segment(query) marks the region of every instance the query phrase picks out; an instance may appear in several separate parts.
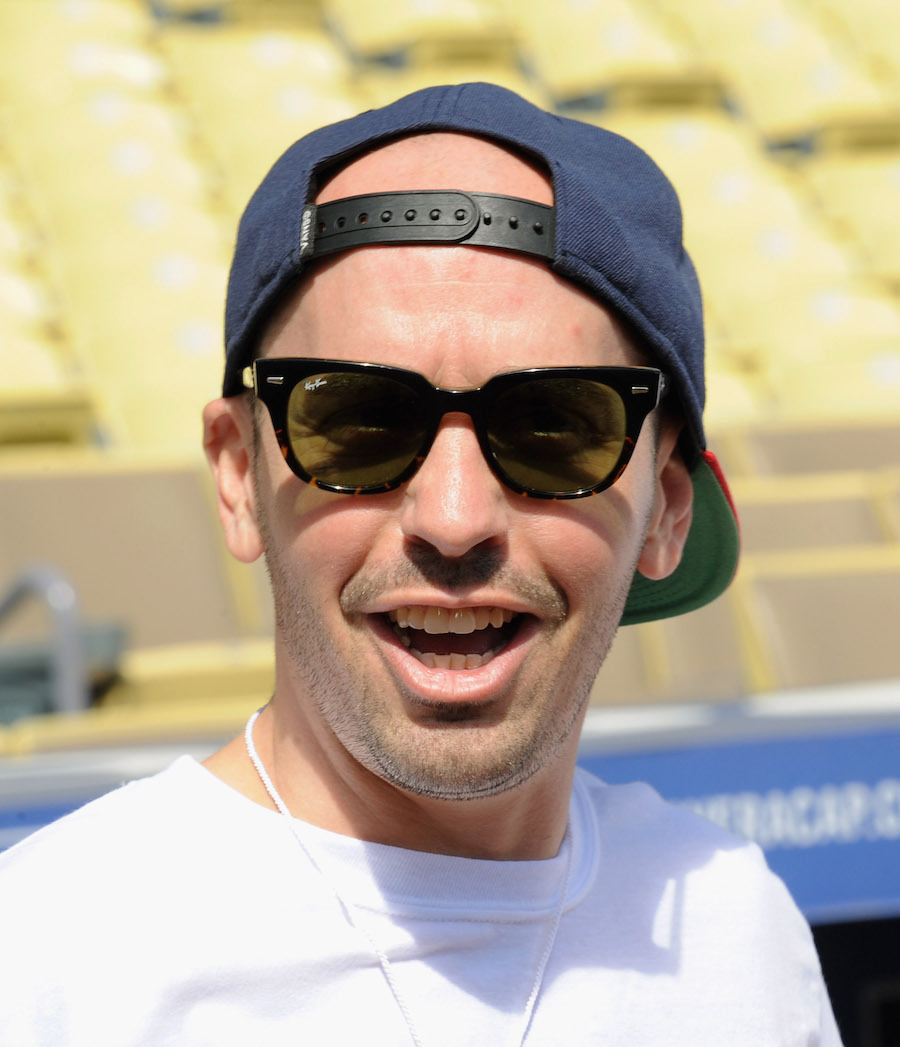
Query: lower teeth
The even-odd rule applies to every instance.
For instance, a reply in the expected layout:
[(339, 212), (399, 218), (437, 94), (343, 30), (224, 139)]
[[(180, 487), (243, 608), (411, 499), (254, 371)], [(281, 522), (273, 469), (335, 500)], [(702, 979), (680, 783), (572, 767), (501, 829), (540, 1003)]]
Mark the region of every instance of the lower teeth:
[(473, 669), (487, 664), (494, 656), (495, 651), (488, 651), (482, 654), (465, 654), (457, 653), (441, 655), (430, 652), (420, 652), (413, 648), (409, 648), (410, 653), (418, 659), (421, 663), (430, 668)]

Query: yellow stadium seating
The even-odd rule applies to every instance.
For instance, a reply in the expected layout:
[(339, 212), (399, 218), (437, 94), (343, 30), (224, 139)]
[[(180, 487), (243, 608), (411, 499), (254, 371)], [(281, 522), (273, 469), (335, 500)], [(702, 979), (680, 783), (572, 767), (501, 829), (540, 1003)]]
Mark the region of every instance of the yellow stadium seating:
[[(165, 69), (148, 47), (153, 25), (147, 5), (133, 0), (98, 0), (23, 2), (11, 0), (0, 5), (0, 38), (3, 42), (3, 61), (0, 65), (0, 82), (6, 103), (34, 112), (47, 105), (64, 104), (79, 94), (113, 87), (141, 93), (156, 93), (164, 89)], [(27, 83), (27, 92), (17, 89)]]
[(67, 236), (70, 227), (95, 222), (95, 232), (102, 221), (104, 201), (110, 204), (147, 197), (186, 201), (200, 208), (208, 190), (206, 178), (191, 152), (190, 129), (182, 114), (169, 106), (120, 91), (105, 91), (74, 99), (55, 115), (62, 124), (46, 123), (36, 126), (33, 120), (40, 115), (46, 122), (52, 113), (9, 110), (10, 143), (25, 177), (33, 181), (35, 197), (43, 201), (53, 230)]
[[(289, 29), (296, 28), (322, 28), (322, 0), (212, 0), (212, 5), (222, 16), (222, 24), (235, 23), (263, 28)], [(192, 0), (177, 0), (182, 6)]]
[(737, 106), (744, 111), (764, 136), (773, 141), (793, 141), (814, 135), (820, 128), (890, 115), (893, 106), (888, 96), (860, 63), (820, 29), (815, 19), (785, 0), (653, 0), (655, 7), (675, 21), (695, 45), (700, 56), (726, 80)]
[(893, 130), (893, 141), (881, 142), (877, 147), (821, 152), (799, 166), (800, 173), (825, 213), (837, 229), (859, 253), (867, 272), (888, 287), (900, 292), (900, 118)]
[(38, 238), (34, 229), (30, 228), (26, 220), (18, 211), (16, 178), (9, 164), (0, 159), (0, 268), (20, 267), (30, 263), (36, 258)]
[[(264, 636), (270, 622), (261, 567), (241, 569), (226, 553), (217, 522), (210, 482), (203, 464), (182, 458), (54, 448), (50, 450), (0, 455), (0, 585), (4, 585), (33, 562), (52, 563), (67, 576), (79, 595), (84, 619), (124, 624), (131, 647), (154, 647), (174, 643), (231, 640)], [(36, 613), (23, 615), (4, 626), (5, 639), (33, 637), (46, 631)]]
[(56, 40), (80, 39), (90, 36), (106, 39), (135, 39), (144, 34), (152, 24), (148, 7), (142, 0), (48, 0), (36, 2), (11, 0), (0, 6), (0, 25), (3, 29), (5, 38), (19, 44), (22, 39), (32, 39), (36, 26), (41, 26), (49, 47), (54, 46)]
[(273, 643), (269, 637), (191, 643), (183, 642), (130, 651), (121, 658), (121, 682), (110, 691), (103, 704), (105, 709), (136, 709), (167, 705), (171, 708), (181, 704), (185, 695), (190, 695), (193, 702), (214, 704), (251, 699), (258, 707), (272, 691), (274, 663)]
[(685, 85), (709, 84), (710, 78), (677, 43), (667, 36), (635, 5), (623, 0), (568, 0), (551, 6), (536, 0), (507, 4), (507, 17), (518, 33), (523, 57), (556, 101), (564, 103), (591, 97), (602, 98), (606, 105), (635, 105), (647, 100), (660, 101), (671, 95), (679, 97)]
[(37, 329), (50, 324), (53, 318), (53, 307), (47, 288), (30, 274), (17, 267), (11, 266), (0, 268), (0, 314), (3, 318), (3, 324), (23, 328)]
[(731, 597), (727, 594), (708, 606), (680, 617), (620, 629), (591, 691), (591, 704), (603, 707), (670, 702), (697, 702), (734, 700), (746, 692), (747, 682), (739, 620)]
[(78, 375), (72, 373), (65, 367), (63, 346), (41, 336), (36, 332), (4, 325), (0, 326), (0, 371), (5, 376), (0, 388), (0, 446), (54, 442), (88, 444), (95, 437), (96, 411), (93, 393)]
[(298, 138), (318, 125), (343, 118), (363, 108), (350, 82), (346, 63), (335, 45), (322, 30), (284, 28), (277, 30), (237, 24), (220, 27), (214, 32), (191, 25), (164, 27), (159, 36), (159, 46), (171, 68), (174, 88), (203, 135), (213, 163), (227, 226), (233, 230), (246, 202), (277, 156)]
[(798, 0), (802, 7), (818, 18), (819, 22), (832, 37), (851, 47), (873, 76), (891, 95), (896, 103), (900, 101), (900, 50), (897, 45), (900, 35), (900, 7), (892, 0), (856, 0), (852, 5), (840, 0)]
[(752, 688), (759, 691), (781, 688), (808, 687), (865, 680), (890, 679), (900, 676), (900, 652), (896, 641), (900, 602), (900, 543), (853, 548), (797, 550), (746, 557), (735, 587), (758, 655)]
[(103, 304), (110, 275), (95, 272), (96, 284), (86, 284), (77, 302), (71, 302), (72, 342), (85, 374), (92, 383), (102, 415), (106, 439), (122, 447), (140, 447), (200, 457), (200, 411), (204, 403), (218, 395), (221, 379), (221, 321), (226, 273), (222, 264), (185, 253), (173, 253), (148, 262), (143, 282), (124, 286), (113, 301)]
[(897, 398), (900, 393), (900, 349), (895, 345), (878, 352), (859, 354), (861, 359), (854, 358), (855, 348), (847, 347), (848, 357), (844, 360), (831, 360), (811, 366), (786, 362), (772, 365), (772, 380), (778, 383), (777, 417), (790, 420), (827, 420), (834, 425), (845, 419), (857, 419), (863, 411), (868, 418), (896, 419)]
[(795, 476), (810, 473), (843, 473), (863, 469), (881, 474), (882, 470), (896, 468), (900, 459), (900, 411), (889, 418), (867, 418), (865, 405), (859, 405), (859, 413), (856, 419), (820, 417), (813, 419), (776, 421), (764, 426), (719, 428), (714, 434), (716, 449), (724, 464), (727, 474), (734, 477), (771, 476)]
[[(189, 129), (183, 113), (158, 100), (119, 89), (77, 95), (63, 104), (46, 108), (42, 119), (34, 121), (34, 99), (22, 112), (13, 107), (14, 150), (25, 181), (34, 182), (30, 201), (44, 228), (43, 264), (52, 275), (71, 354), (93, 390), (98, 412), (98, 430), (104, 439), (124, 445), (186, 450), (199, 455), (198, 407), (217, 394), (228, 241), (212, 210), (208, 178), (191, 154)], [(31, 308), (20, 277), (0, 273), (0, 285)], [(157, 407), (164, 392), (168, 407), (163, 413)], [(63, 123), (49, 120), (51, 110)]]
[(755, 553), (782, 550), (876, 545), (900, 541), (900, 530), (890, 508), (892, 495), (900, 486), (900, 462), (896, 469), (880, 472), (864, 470), (796, 475), (737, 477), (732, 484), (732, 491), (740, 517), (743, 550), (752, 557)]
[(489, 0), (433, 0), (426, 4), (412, 0), (398, 0), (386, 5), (375, 5), (363, 0), (323, 0), (323, 12), (328, 25), (352, 55), (364, 59), (403, 54), (411, 50), (424, 49), (432, 62), (441, 57), (453, 60), (474, 53), (483, 59), (506, 51), (510, 43), (507, 22)]
[[(200, 744), (207, 753), (237, 735), (250, 714), (262, 704), (270, 686), (271, 673), (261, 666), (257, 678), (260, 688), (248, 694), (234, 696), (228, 692), (228, 679), (234, 665), (217, 649), (202, 649), (197, 655), (207, 665), (223, 665), (219, 679), (225, 688), (218, 701), (191, 698), (190, 687), (196, 683), (190, 674), (176, 674), (170, 681), (174, 693), (181, 695), (179, 702), (119, 706), (114, 704), (92, 708), (77, 716), (38, 716), (24, 719), (0, 730), (0, 758), (23, 758), (37, 755), (79, 751), (92, 752), (126, 746), (175, 745), (182, 751), (194, 743)], [(133, 686), (140, 688), (144, 681), (138, 677)]]

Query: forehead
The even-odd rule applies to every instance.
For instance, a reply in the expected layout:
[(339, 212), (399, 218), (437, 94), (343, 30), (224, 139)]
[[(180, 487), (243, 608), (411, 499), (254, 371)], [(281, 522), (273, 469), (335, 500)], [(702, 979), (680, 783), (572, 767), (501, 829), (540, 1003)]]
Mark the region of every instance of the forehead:
[(442, 132), (405, 137), (355, 158), (323, 181), (316, 199), (318, 203), (360, 194), (409, 190), (452, 189), (474, 192), (498, 193), (525, 198), (548, 204), (553, 204), (553, 191), (549, 175), (534, 162), (491, 141), (463, 134)]
[(607, 309), (573, 285), (557, 277), (540, 262), (478, 247), (364, 247), (345, 253), (306, 279), (270, 325), (262, 346), (263, 355), (306, 356), (376, 362), (411, 368), (443, 383), (461, 387), (478, 384), (502, 370), (555, 365), (586, 366), (644, 363), (621, 324)]

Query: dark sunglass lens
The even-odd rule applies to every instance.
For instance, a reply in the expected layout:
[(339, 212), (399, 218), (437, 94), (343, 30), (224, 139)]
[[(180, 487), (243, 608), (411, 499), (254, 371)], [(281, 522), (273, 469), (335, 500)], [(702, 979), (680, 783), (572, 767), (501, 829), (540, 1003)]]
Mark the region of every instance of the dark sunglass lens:
[(425, 428), (422, 408), (416, 393), (404, 384), (377, 374), (326, 371), (303, 378), (291, 391), (288, 408), (288, 437), (293, 453), (304, 469), (316, 480), (345, 487), (373, 487), (392, 482), (406, 470), (419, 452)]
[(619, 460), (626, 438), (626, 412), (622, 399), (616, 391), (599, 382), (580, 379), (548, 377), (523, 382), (503, 392), (494, 402), (488, 432), (492, 450), (499, 465), (511, 479), (525, 487), (548, 494), (570, 494), (595, 487), (609, 477)]

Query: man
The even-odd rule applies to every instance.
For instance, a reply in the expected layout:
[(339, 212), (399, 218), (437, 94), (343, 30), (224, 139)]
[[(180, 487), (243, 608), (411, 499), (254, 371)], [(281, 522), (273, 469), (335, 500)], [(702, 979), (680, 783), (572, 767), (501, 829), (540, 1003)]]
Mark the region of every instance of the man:
[[(240, 227), (229, 289), (224, 396), (205, 409), (205, 439), (228, 545), (240, 561), (266, 555), (276, 609), (276, 691), (242, 736), (200, 766), (185, 757), (161, 775), (126, 787), (18, 846), (7, 858), (4, 893), (19, 943), (27, 926), (38, 958), (4, 962), (0, 1039), (14, 1044), (624, 1044), (839, 1044), (808, 928), (756, 849), (663, 802), (645, 786), (607, 787), (574, 767), (589, 689), (620, 623), (681, 612), (715, 597), (732, 577), (737, 553), (735, 517), (702, 434), (702, 324), (698, 288), (681, 243), (679, 204), (664, 177), (637, 147), (595, 128), (550, 116), (498, 87), (433, 88), (307, 137), (281, 157), (251, 202)], [(39, 908), (20, 900), (51, 862), (60, 877)]]

